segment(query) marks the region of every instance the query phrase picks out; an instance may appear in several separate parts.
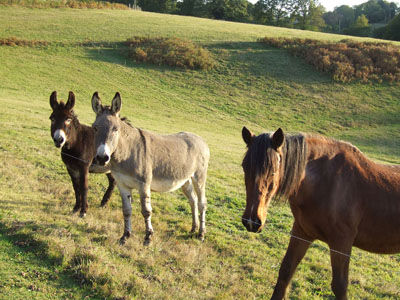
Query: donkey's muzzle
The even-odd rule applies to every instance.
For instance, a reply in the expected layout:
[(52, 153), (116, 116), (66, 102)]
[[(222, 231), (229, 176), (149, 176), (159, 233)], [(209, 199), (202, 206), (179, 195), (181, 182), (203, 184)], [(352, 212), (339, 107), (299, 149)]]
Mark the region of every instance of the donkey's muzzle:
[(96, 163), (102, 166), (106, 165), (109, 161), (110, 159), (109, 155), (105, 154), (106, 155), (96, 155), (95, 159)]
[(242, 218), (242, 223), (249, 232), (257, 232), (255, 233), (261, 232), (262, 228), (262, 224), (260, 219), (259, 221), (259, 218), (255, 218), (254, 220), (251, 218), (246, 218), (244, 215)]
[(56, 147), (59, 148), (64, 144), (64, 138), (61, 136), (57, 136), (59, 137), (54, 137), (53, 140)]

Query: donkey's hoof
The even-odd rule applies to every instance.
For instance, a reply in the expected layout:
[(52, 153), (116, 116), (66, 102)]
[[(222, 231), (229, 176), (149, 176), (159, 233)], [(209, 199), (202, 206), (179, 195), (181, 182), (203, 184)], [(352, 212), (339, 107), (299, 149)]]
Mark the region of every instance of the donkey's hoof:
[(145, 237), (143, 245), (146, 246), (150, 245), (153, 238), (153, 232), (151, 231), (152, 232), (147, 232)]
[(152, 240), (153, 239), (147, 238), (146, 237), (143, 243), (144, 246), (149, 246), (151, 244)]
[(199, 233), (198, 237), (201, 242), (204, 242), (205, 238), (205, 234), (206, 233), (203, 232)]
[(197, 232), (198, 228), (199, 227), (192, 227), (191, 232), (190, 230), (190, 234), (195, 234)]
[(78, 212), (79, 211), (79, 207), (74, 207), (72, 213), (74, 214)]
[(129, 237), (130, 237), (130, 232), (125, 232), (121, 238), (119, 239), (119, 243), (120, 245), (124, 245)]

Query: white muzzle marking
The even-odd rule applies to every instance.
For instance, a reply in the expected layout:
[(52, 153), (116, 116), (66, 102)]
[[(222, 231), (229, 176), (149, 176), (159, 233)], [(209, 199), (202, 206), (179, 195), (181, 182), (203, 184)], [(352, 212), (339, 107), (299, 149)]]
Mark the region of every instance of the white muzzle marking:
[[(61, 147), (64, 145), (67, 140), (65, 132), (61, 129), (59, 129), (54, 132), (54, 134), (53, 139), (56, 146)], [(59, 142), (60, 141), (62, 142)]]
[(108, 156), (108, 160), (104, 162), (107, 163), (108, 163), (111, 157), (111, 153), (110, 149), (107, 144), (102, 144), (98, 147), (97, 152), (97, 156), (102, 157)]

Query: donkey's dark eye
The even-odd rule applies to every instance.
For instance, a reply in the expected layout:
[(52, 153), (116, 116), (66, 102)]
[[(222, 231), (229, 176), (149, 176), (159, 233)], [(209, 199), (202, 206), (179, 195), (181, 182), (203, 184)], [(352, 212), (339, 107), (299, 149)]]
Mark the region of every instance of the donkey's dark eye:
[(52, 117), (48, 118), (52, 121), (50, 122), (54, 124), (55, 123), (55, 119)]
[(119, 129), (115, 127), (113, 128), (112, 129), (113, 132), (117, 132), (118, 130)]
[(68, 125), (72, 122), (72, 119), (71, 118), (67, 118), (65, 121), (65, 124)]
[(94, 131), (97, 132), (98, 129), (97, 126), (93, 126)]

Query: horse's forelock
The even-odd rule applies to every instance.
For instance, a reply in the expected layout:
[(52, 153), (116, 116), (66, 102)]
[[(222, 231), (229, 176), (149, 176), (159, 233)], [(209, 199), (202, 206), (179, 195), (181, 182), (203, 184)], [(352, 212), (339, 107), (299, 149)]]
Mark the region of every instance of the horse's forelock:
[(280, 199), (286, 199), (297, 190), (305, 168), (306, 162), (306, 145), (304, 136), (302, 134), (296, 135), (286, 135), (284, 143), (281, 148), (282, 158), (280, 162), (279, 161), (275, 151), (272, 150), (272, 143), (271, 134), (265, 133), (254, 138), (246, 153), (245, 154), (242, 165), (245, 171), (252, 175), (253, 179), (268, 177), (279, 166), (281, 171), (279, 180), (280, 185), (275, 198)]

